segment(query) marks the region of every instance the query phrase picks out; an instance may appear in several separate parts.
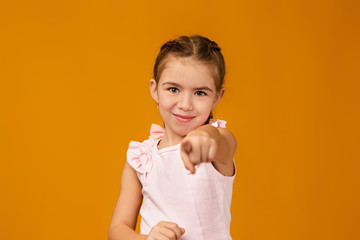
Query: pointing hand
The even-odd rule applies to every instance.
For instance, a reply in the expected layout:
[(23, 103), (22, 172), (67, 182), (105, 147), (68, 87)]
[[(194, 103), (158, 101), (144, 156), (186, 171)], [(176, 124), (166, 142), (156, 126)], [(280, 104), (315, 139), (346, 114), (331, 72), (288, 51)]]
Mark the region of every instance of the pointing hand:
[(195, 167), (202, 162), (213, 162), (217, 151), (218, 145), (215, 139), (211, 138), (209, 134), (203, 131), (194, 130), (185, 137), (181, 143), (180, 151), (182, 160), (183, 160), (186, 169), (188, 169), (191, 173), (195, 173), (196, 169)]

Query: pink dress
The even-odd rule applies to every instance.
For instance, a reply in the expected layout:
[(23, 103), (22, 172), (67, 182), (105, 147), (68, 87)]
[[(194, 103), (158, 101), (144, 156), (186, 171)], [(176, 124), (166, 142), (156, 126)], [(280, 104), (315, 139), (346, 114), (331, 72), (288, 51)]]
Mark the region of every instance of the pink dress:
[[(158, 143), (165, 131), (161, 126), (153, 124), (151, 128), (149, 139), (142, 142), (131, 141), (127, 153), (127, 161), (136, 171), (142, 186), (143, 202), (140, 210), (141, 218), (141, 234), (148, 234), (154, 225), (161, 221), (168, 221), (176, 223), (185, 229), (185, 234), (180, 238), (183, 240), (227, 240), (231, 239), (230, 232), (230, 208), (232, 196), (232, 188), (235, 175), (231, 176), (224, 176), (215, 169), (211, 163), (201, 163), (198, 167), (195, 174), (191, 174), (184, 166), (183, 162), (180, 155), (180, 144), (160, 149), (156, 148)], [(225, 127), (226, 121), (219, 120), (210, 122), (210, 124), (216, 127)]]

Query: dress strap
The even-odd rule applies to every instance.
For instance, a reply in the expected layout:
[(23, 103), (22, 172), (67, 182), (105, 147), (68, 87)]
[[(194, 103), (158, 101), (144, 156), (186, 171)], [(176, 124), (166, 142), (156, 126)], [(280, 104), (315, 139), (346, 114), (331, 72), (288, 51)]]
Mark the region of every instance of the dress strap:
[(210, 119), (209, 124), (215, 127), (220, 128), (226, 128), (226, 123), (228, 123), (224, 120), (216, 119), (218, 120), (212, 119)]

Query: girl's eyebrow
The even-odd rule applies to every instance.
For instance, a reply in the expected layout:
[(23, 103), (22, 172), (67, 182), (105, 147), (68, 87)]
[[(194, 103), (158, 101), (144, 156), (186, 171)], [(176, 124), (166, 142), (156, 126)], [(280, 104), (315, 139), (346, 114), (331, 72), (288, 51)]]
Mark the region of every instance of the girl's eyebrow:
[(170, 82), (166, 82), (162, 84), (163, 86), (166, 85), (170, 85), (178, 87), (180, 87), (180, 84), (174, 82), (168, 81)]
[[(173, 82), (166, 82), (161, 85), (165, 86), (163, 85), (169, 85), (174, 86), (180, 88), (181, 86), (180, 84)], [(212, 92), (213, 92), (213, 90), (206, 86), (202, 86), (204, 87), (198, 87), (193, 89), (196, 90), (206, 90)]]

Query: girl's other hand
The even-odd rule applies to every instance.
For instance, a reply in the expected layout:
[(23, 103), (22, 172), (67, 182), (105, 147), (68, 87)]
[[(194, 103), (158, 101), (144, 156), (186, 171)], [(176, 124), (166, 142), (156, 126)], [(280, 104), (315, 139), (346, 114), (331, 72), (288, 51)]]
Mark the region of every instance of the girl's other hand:
[(188, 169), (191, 173), (195, 173), (196, 169), (195, 166), (203, 162), (210, 162), (214, 161), (216, 154), (218, 146), (217, 142), (211, 135), (204, 131), (194, 130), (187, 135), (182, 141), (180, 149), (182, 159), (184, 163), (186, 169)]
[(185, 233), (185, 229), (180, 227), (175, 223), (171, 222), (162, 221), (158, 223), (151, 229), (151, 230), (149, 234), (146, 239), (147, 240), (175, 240), (180, 239), (181, 236)]

